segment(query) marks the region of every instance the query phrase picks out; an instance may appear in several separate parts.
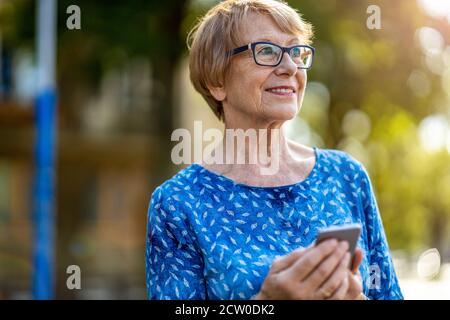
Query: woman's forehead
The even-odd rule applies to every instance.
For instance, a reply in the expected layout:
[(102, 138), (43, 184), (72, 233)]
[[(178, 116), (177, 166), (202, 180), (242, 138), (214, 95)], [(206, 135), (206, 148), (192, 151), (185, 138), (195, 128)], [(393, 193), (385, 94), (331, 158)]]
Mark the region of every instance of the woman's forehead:
[(286, 32), (280, 29), (280, 28), (271, 17), (266, 15), (254, 13), (249, 13), (245, 19), (241, 24), (240, 29), (240, 38), (243, 44), (252, 42), (263, 41), (272, 42), (280, 44), (291, 44), (299, 41), (300, 37), (291, 33)]

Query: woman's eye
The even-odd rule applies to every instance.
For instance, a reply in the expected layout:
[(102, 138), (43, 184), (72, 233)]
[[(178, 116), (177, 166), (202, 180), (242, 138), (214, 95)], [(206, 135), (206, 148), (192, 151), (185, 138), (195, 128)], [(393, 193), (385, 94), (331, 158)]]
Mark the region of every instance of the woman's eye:
[(259, 54), (266, 55), (271, 55), (275, 52), (274, 51), (272, 47), (266, 47), (262, 48), (259, 52)]
[(292, 57), (300, 57), (301, 55), (301, 49), (299, 48), (295, 48), (291, 50), (291, 53)]

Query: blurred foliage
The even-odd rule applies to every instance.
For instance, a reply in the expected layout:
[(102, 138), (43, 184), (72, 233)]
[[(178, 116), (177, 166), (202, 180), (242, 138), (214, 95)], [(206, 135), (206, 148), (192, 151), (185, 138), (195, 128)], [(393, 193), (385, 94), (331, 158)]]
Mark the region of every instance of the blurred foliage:
[[(358, 157), (368, 167), (377, 195), (380, 208), (391, 247), (411, 250), (431, 246), (436, 247), (448, 256), (450, 208), (449, 204), (450, 186), (450, 154), (445, 150), (429, 154), (421, 145), (418, 136), (418, 128), (421, 120), (428, 115), (439, 112), (450, 113), (450, 100), (441, 84), (441, 76), (434, 74), (425, 67), (423, 54), (416, 38), (418, 29), (424, 26), (430, 26), (448, 36), (449, 25), (445, 21), (436, 21), (426, 16), (419, 8), (415, 1), (354, 1), (302, 0), (288, 2), (301, 12), (315, 27), (315, 45), (317, 52), (314, 68), (309, 72), (309, 79), (324, 84), (329, 90), (330, 98), (328, 122), (309, 122), (313, 129), (322, 133), (321, 127), (326, 126), (327, 130), (322, 136), (327, 146), (336, 148), (345, 135), (342, 129), (343, 120), (348, 112), (356, 109), (365, 113), (370, 119), (371, 129), (368, 138), (358, 141), (363, 147), (364, 157)], [(420, 70), (426, 75), (431, 87), (427, 94), (419, 96), (406, 84), (413, 70)], [(366, 25), (366, 8), (371, 4), (376, 4), (381, 8), (382, 28), (378, 30), (367, 30)], [(440, 101), (446, 101), (444, 109)], [(445, 43), (450, 44), (448, 37)]]
[[(419, 138), (419, 125), (424, 118), (435, 113), (449, 113), (450, 100), (441, 83), (441, 75), (431, 72), (424, 62), (424, 56), (417, 39), (417, 30), (426, 25), (442, 32), (449, 46), (449, 23), (427, 17), (415, 1), (317, 0), (293, 0), (288, 2), (302, 13), (303, 17), (314, 25), (316, 54), (314, 66), (308, 75), (312, 90), (306, 94), (304, 110), (299, 115), (321, 139), (325, 147), (336, 148), (353, 145), (349, 150), (359, 150), (354, 155), (366, 165), (372, 178), (391, 247), (412, 250), (433, 246), (444, 252), (448, 251), (450, 218), (450, 155), (446, 150), (431, 152), (425, 150)], [(98, 89), (99, 81), (106, 71), (118, 67), (132, 57), (143, 57), (151, 62), (153, 83), (152, 102), (154, 112), (149, 122), (150, 132), (167, 141), (172, 128), (171, 119), (173, 115), (173, 83), (177, 65), (186, 52), (185, 38), (194, 21), (217, 1), (195, 0), (148, 1), (144, 0), (120, 1), (60, 0), (58, 18), (59, 41), (58, 46), (59, 68), (58, 73), (61, 97), (69, 112), (76, 114), (78, 97)], [(4, 40), (12, 46), (32, 45), (33, 29), (33, 0), (14, 0), (0, 6), (0, 25)], [(65, 28), (65, 8), (72, 3), (82, 7), (82, 31), (70, 31)], [(382, 27), (379, 31), (366, 28), (367, 8), (371, 3), (381, 7)], [(419, 95), (407, 85), (411, 74), (419, 70), (430, 89)], [(342, 128), (347, 119), (362, 119), (365, 126), (354, 129)]]

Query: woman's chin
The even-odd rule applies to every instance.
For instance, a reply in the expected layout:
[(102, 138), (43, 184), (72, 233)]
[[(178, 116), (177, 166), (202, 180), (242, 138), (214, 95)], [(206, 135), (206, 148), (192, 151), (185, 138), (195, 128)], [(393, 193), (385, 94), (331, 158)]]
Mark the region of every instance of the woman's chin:
[(271, 106), (266, 112), (267, 117), (276, 120), (290, 120), (294, 118), (297, 114), (298, 110), (298, 108), (296, 105), (288, 104), (285, 105), (281, 105)]

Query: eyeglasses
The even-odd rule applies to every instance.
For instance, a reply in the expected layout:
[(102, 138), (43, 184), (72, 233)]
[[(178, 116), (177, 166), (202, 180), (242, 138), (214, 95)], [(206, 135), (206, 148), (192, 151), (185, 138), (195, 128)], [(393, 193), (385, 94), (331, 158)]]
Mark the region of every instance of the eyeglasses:
[(236, 48), (231, 51), (229, 55), (235, 55), (248, 50), (252, 51), (255, 63), (262, 66), (270, 66), (274, 67), (279, 65), (283, 58), (285, 52), (287, 52), (292, 60), (297, 66), (300, 69), (308, 69), (312, 66), (315, 48), (307, 45), (297, 45), (290, 47), (282, 47), (269, 42), (254, 42), (247, 45)]

